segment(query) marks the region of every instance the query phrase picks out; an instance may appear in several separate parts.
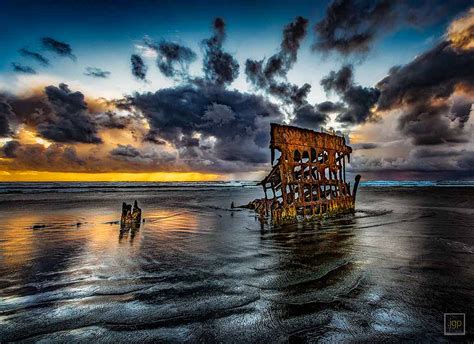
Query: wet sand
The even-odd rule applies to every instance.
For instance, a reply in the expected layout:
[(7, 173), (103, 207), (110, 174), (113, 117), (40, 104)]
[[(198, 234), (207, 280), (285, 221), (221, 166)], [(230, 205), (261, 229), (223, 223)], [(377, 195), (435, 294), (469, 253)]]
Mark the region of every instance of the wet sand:
[[(465, 340), (474, 339), (474, 187), (361, 187), (358, 194), (356, 214), (315, 224), (302, 224), (262, 230), (252, 211), (230, 208), (230, 203), (243, 204), (261, 195), (260, 188), (218, 185), (155, 187), (145, 186), (138, 188), (55, 189), (32, 193), (27, 188), (0, 195), (0, 342), (12, 341), (89, 342), (98, 340), (120, 342), (288, 342), (419, 341), (448, 341), (443, 335), (443, 312), (466, 313), (467, 326)], [(120, 232), (118, 223), (122, 201), (129, 201), (138, 200), (146, 221), (137, 232)]]

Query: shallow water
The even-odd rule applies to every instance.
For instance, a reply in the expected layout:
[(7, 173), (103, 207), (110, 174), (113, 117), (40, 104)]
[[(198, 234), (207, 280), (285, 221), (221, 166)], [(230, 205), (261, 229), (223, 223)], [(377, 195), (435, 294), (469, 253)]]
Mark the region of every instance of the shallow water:
[[(300, 340), (330, 342), (418, 340), (423, 341), (443, 341), (443, 312), (466, 313), (467, 335), (461, 339), (472, 339), (474, 302), (474, 187), (363, 187), (359, 189), (356, 214), (320, 223), (261, 229), (252, 211), (230, 209), (230, 203), (243, 204), (262, 195), (257, 187), (222, 184), (164, 187), (145, 183), (139, 187), (85, 186), (81, 188), (57, 185), (15, 186), (1, 184), (0, 207), (0, 341), (88, 342), (95, 340), (122, 342), (296, 342)], [(138, 200), (146, 219), (139, 231), (121, 233), (117, 221), (120, 215), (121, 202)]]

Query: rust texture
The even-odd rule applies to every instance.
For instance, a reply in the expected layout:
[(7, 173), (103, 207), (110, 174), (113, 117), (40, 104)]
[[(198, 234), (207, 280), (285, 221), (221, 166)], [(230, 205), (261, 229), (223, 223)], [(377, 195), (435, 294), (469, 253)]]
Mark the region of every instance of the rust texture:
[(131, 204), (128, 204), (124, 202), (122, 205), (122, 212), (120, 224), (121, 224), (121, 230), (135, 229), (139, 227), (141, 222), (141, 215), (142, 211), (138, 206), (136, 199), (133, 206), (133, 209)]
[[(345, 169), (346, 163), (350, 161), (351, 147), (347, 146), (344, 137), (300, 128), (272, 123), (271, 128), (271, 150), (272, 170), (260, 183), (263, 187), (265, 199), (253, 201), (249, 206), (257, 211), (262, 219), (270, 214), (273, 224), (291, 223), (301, 220), (308, 220), (318, 217), (330, 216), (353, 211), (355, 202), (355, 193), (360, 176), (356, 176), (356, 184), (352, 195), (350, 189), (350, 184), (346, 182)], [(275, 163), (275, 152), (281, 153)]]

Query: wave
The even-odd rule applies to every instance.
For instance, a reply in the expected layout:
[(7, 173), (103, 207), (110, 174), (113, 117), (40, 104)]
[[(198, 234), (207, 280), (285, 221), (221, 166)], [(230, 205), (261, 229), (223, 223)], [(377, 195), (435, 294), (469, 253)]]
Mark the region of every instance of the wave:
[(214, 182), (49, 182), (45, 183), (41, 182), (4, 182), (0, 183), (0, 194), (18, 194), (41, 193), (48, 193), (52, 192), (59, 193), (101, 192), (123, 192), (139, 190), (141, 192), (152, 191), (167, 189), (173, 190), (180, 189), (196, 189), (248, 187), (256, 187), (257, 182), (249, 181), (241, 181), (219, 182)]
[[(25, 194), (48, 193), (67, 193), (100, 192), (104, 193), (115, 192), (132, 192), (138, 190), (141, 192), (153, 192), (158, 189), (162, 191), (165, 190), (202, 189), (208, 190), (214, 188), (254, 188), (258, 187), (256, 181), (216, 181), (212, 182), (0, 182), (0, 194)], [(462, 187), (474, 187), (474, 181), (389, 181), (380, 180), (376, 181), (364, 181), (360, 183), (360, 187)]]
[(371, 181), (364, 181), (360, 183), (360, 187), (474, 187), (474, 181), (445, 180), (441, 181), (415, 181), (405, 180), (401, 181), (381, 180), (375, 180)]

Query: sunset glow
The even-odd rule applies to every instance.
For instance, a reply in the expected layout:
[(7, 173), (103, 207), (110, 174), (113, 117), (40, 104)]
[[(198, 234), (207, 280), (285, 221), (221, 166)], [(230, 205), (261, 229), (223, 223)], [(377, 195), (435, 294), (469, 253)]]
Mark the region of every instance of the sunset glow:
[(81, 173), (59, 172), (19, 171), (9, 171), (11, 172), (2, 171), (0, 174), (0, 182), (7, 182), (19, 181), (24, 182), (56, 182), (54, 181), (63, 182), (75, 181), (78, 182), (97, 182), (101, 181), (122, 182), (174, 182), (181, 181), (185, 182), (208, 181), (217, 181), (226, 180), (225, 176), (214, 174), (191, 172), (166, 172), (144, 173)]

